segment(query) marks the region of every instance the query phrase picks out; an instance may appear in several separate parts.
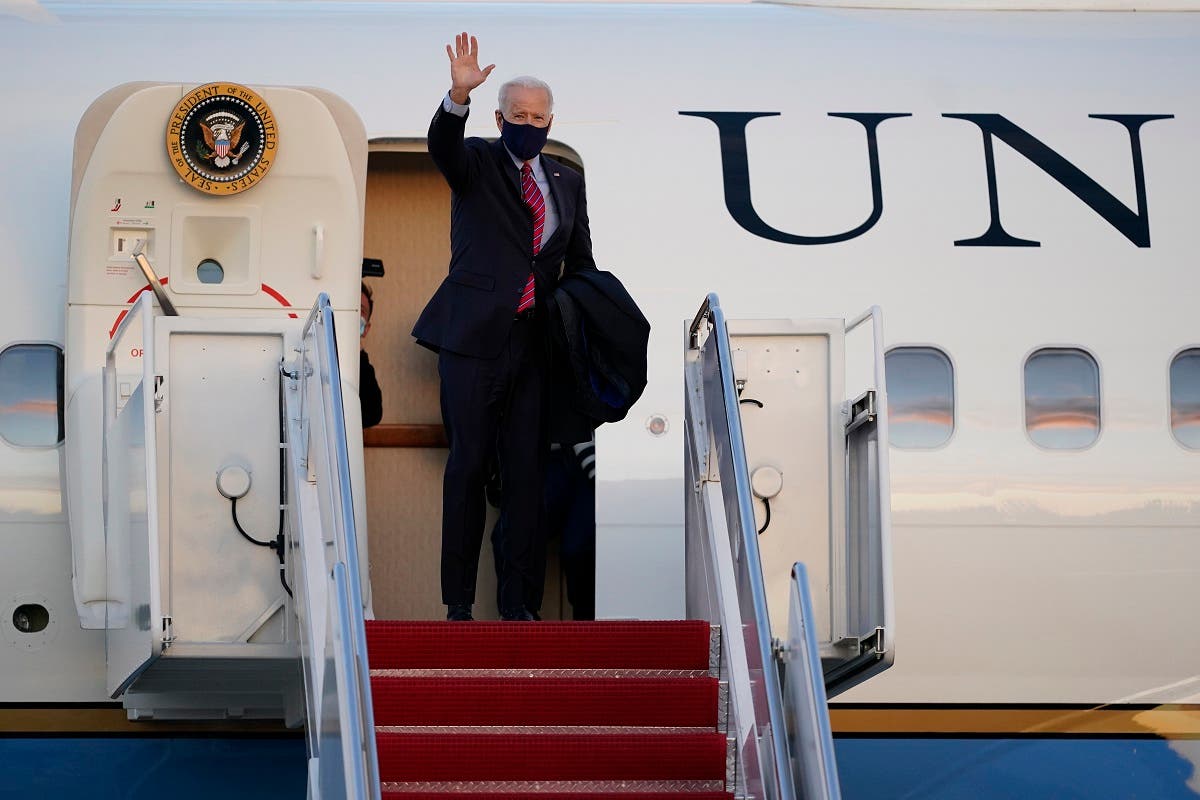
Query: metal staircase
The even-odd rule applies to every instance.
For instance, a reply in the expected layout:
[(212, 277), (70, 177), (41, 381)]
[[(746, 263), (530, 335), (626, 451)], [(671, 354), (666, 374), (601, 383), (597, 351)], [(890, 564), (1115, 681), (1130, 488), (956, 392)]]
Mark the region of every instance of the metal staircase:
[[(296, 697), (293, 719), (307, 728), (310, 798), (553, 798), (830, 799), (840, 797), (826, 706), (826, 697), (889, 666), (894, 653), (890, 587), (886, 423), (878, 310), (850, 323), (837, 320), (728, 322), (711, 295), (692, 324), (685, 360), (687, 621), (574, 623), (366, 622), (345, 415), (333, 311), (322, 293), (305, 321), (249, 322), (251, 336), (288, 344), (290, 355), (267, 365), (279, 386), (283, 457), (282, 577), (295, 596), (272, 607), (286, 611), (284, 644), (177, 645), (160, 589), (156, 434), (164, 430), (162, 366), (175, 336), (222, 342), (229, 323), (157, 317), (146, 294), (113, 337), (106, 376), (105, 470), (111, 530), (126, 530), (126, 540), (110, 540), (109, 563), (120, 563), (128, 591), (112, 593), (129, 618), (110, 621), (112, 691), (155, 709), (169, 703), (198, 669), (207, 676), (188, 702), (228, 710), (267, 682)], [(852, 362), (845, 359), (847, 335), (870, 321), (865, 389), (845, 400)], [(791, 412), (806, 403), (817, 410), (798, 421)], [(118, 355), (139, 350), (137, 363), (121, 364)], [(811, 594), (809, 575), (817, 571), (822, 592)], [(288, 672), (302, 674), (302, 686), (287, 687)], [(801, 448), (788, 435), (807, 437)]]
[[(685, 434), (687, 616), (714, 621), (727, 631), (720, 674), (731, 686), (731, 731), (735, 744), (735, 793), (739, 796), (783, 800), (840, 797), (826, 702), (828, 697), (888, 667), (894, 658), (887, 447), (886, 408), (880, 311), (875, 308), (847, 324), (843, 319), (727, 321), (716, 295), (709, 295), (690, 326), (685, 360), (686, 425)], [(871, 338), (854, 337), (858, 358), (846, 360), (847, 336), (870, 322)], [(810, 593), (809, 573), (818, 572), (820, 593)]]

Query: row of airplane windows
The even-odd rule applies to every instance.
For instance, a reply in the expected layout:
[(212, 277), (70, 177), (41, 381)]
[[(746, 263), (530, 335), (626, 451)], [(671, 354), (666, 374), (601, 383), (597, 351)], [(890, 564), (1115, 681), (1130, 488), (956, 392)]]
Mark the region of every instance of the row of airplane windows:
[[(1031, 353), (1024, 365), (1024, 425), (1032, 443), (1050, 450), (1082, 450), (1093, 444), (1101, 432), (1101, 401), (1098, 363), (1087, 351), (1071, 348), (1044, 348)], [(894, 347), (885, 356), (891, 446), (906, 449), (932, 449), (946, 444), (954, 432), (955, 408), (953, 364), (944, 352), (934, 347)], [(1169, 370), (1171, 432), (1180, 445), (1190, 450), (1200, 450), (1200, 347), (1181, 351), (1172, 360)]]
[[(1024, 365), (1024, 423), (1032, 443), (1051, 450), (1081, 450), (1093, 445), (1101, 431), (1101, 406), (1099, 369), (1094, 357), (1079, 348), (1045, 348), (1031, 353)], [(955, 426), (954, 366), (944, 352), (934, 347), (894, 347), (885, 355), (891, 445), (906, 449), (933, 449), (948, 443)], [(61, 349), (52, 344), (16, 344), (0, 352), (0, 437), (18, 447), (53, 447), (63, 440), (63, 357)], [(1183, 447), (1200, 451), (1200, 347), (1177, 353), (1169, 368), (1171, 433)]]

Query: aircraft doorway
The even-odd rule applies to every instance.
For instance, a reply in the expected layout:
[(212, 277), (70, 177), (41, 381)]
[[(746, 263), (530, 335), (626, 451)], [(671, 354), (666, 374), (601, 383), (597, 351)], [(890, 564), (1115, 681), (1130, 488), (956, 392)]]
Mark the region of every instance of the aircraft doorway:
[[(384, 261), (386, 276), (366, 279), (374, 294), (374, 309), (365, 346), (384, 396), (382, 424), (363, 432), (374, 614), (381, 619), (442, 619), (445, 613), (440, 594), (441, 483), (447, 452), (441, 423), (436, 355), (414, 343), (410, 332), (418, 315), (445, 275), (449, 257), (449, 189), (429, 157), (424, 140), (372, 140), (369, 149), (363, 255)], [(476, 595), (475, 618), (496, 620), (496, 580), (489, 537), (496, 514), (489, 508)], [(549, 544), (546, 587), (541, 616), (545, 619), (571, 618), (555, 542)], [(583, 171), (577, 153), (550, 142), (545, 152)]]

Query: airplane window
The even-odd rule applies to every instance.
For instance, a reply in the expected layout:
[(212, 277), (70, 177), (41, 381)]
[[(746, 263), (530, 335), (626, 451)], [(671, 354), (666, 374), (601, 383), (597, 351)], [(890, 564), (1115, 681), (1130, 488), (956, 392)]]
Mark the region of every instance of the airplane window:
[(1179, 353), (1172, 362), (1170, 370), (1171, 427), (1176, 439), (1184, 446), (1191, 449), (1200, 449), (1200, 348), (1192, 348)]
[(928, 347), (899, 347), (888, 352), (885, 357), (890, 435), (890, 445), (901, 448), (926, 449), (940, 446), (950, 439), (954, 428), (954, 398), (953, 369), (949, 358), (939, 349)]
[(1026, 430), (1034, 443), (1047, 449), (1083, 449), (1095, 443), (1100, 431), (1099, 371), (1096, 361), (1083, 350), (1064, 348), (1048, 348), (1034, 352), (1025, 363), (1024, 378)]
[(57, 346), (45, 344), (21, 344), (12, 346), (0, 353), (0, 437), (10, 444), (25, 447), (55, 446), (63, 441), (63, 353)]

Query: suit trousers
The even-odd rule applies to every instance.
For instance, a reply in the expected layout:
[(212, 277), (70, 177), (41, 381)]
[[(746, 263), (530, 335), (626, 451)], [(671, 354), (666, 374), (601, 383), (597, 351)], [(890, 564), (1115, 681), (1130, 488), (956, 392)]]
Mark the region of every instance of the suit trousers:
[(449, 443), (449, 455), (444, 476), (441, 565), (442, 602), (448, 605), (473, 603), (485, 520), (485, 484), (493, 457), (498, 458), (504, 491), (501, 512), (506, 518), (504, 555), (498, 577), (501, 610), (522, 608), (528, 587), (543, 585), (545, 560), (539, 535), (539, 516), (542, 498), (541, 426), (545, 364), (544, 336), (536, 318), (514, 320), (506, 345), (495, 359), (474, 358), (442, 350), (439, 356), (442, 416)]
[[(556, 537), (560, 539), (560, 564), (566, 579), (568, 601), (571, 606), (573, 620), (593, 620), (595, 616), (595, 485), (583, 471), (571, 446), (565, 445), (558, 449), (551, 450), (545, 460), (543, 470), (543, 506), (541, 511), (539, 539), (543, 544), (537, 552), (541, 560), (541, 570), (544, 575), (547, 548)], [(502, 513), (497, 519), (491, 535), (497, 573), (501, 573), (506, 543), (505, 519)], [(540, 612), (543, 601), (544, 585), (527, 586), (524, 601), (526, 609), (536, 614)]]

